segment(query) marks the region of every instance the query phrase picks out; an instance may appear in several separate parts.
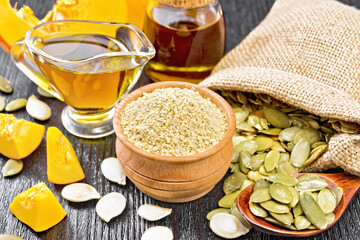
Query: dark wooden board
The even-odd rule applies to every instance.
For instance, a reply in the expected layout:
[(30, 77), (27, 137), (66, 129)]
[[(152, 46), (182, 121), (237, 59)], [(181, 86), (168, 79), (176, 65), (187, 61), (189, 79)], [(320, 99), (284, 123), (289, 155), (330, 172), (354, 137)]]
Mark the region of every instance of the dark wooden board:
[[(25, 239), (140, 239), (143, 232), (150, 226), (163, 225), (171, 228), (176, 239), (188, 240), (193, 239), (221, 239), (212, 233), (205, 216), (211, 210), (217, 207), (217, 202), (222, 196), (222, 181), (206, 196), (193, 202), (181, 204), (170, 204), (154, 200), (141, 193), (129, 180), (125, 187), (107, 181), (102, 175), (100, 168), (101, 161), (106, 157), (115, 156), (115, 135), (97, 140), (86, 140), (75, 137), (65, 131), (61, 124), (59, 116), (64, 106), (62, 102), (52, 99), (40, 98), (51, 106), (53, 114), (50, 120), (45, 122), (46, 126), (56, 126), (63, 131), (73, 145), (85, 172), (86, 177), (84, 181), (94, 186), (102, 195), (114, 191), (123, 193), (128, 201), (125, 211), (118, 217), (107, 223), (103, 222), (95, 213), (96, 200), (83, 203), (71, 203), (61, 198), (60, 193), (63, 187), (48, 182), (46, 172), (46, 160), (45, 137), (37, 150), (24, 160), (24, 168), (21, 174), (8, 178), (0, 177), (0, 233), (15, 234)], [(54, 193), (67, 213), (67, 217), (56, 226), (42, 233), (36, 233), (13, 216), (8, 207), (14, 197), (21, 192), (43, 180)], [(227, 52), (236, 46), (265, 16), (275, 0), (220, 0), (226, 17), (227, 29)], [(339, 222), (329, 230), (321, 234), (305, 239), (334, 239), (341, 240), (360, 239), (360, 194), (353, 201)], [(38, 95), (34, 84), (16, 68), (7, 54), (0, 49), (0, 75), (4, 76), (10, 80), (14, 86), (14, 92), (9, 95), (0, 93), (8, 101), (21, 97), (27, 98), (32, 94)], [(154, 223), (143, 220), (136, 213), (137, 208), (143, 203), (150, 203), (172, 208), (173, 212), (169, 217)], [(19, 6), (25, 3), (33, 9), (38, 17), (43, 17), (53, 4), (55, 0), (20, 0)], [(287, 239), (267, 235), (252, 229), (248, 234), (239, 239)], [(34, 121), (24, 110), (15, 113), (16, 117)], [(360, 0), (341, 0), (348, 4), (360, 8)], [(143, 85), (150, 82), (144, 75), (136, 86)], [(0, 168), (8, 159), (0, 154)], [(16, 1), (11, 1), (13, 5)]]

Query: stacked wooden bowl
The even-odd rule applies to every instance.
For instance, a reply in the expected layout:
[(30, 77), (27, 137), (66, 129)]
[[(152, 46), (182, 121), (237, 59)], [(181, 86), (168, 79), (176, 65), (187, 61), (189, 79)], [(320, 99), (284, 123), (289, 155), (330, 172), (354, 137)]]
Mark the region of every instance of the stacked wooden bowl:
[[(230, 105), (220, 96), (214, 92), (206, 88), (194, 84), (179, 82), (162, 82), (147, 85), (134, 91), (123, 99), (117, 107), (114, 118), (114, 128), (117, 136), (116, 149), (117, 156), (128, 178), (145, 194), (155, 199), (168, 202), (185, 202), (197, 199), (208, 193), (221, 179), (227, 171), (231, 162), (233, 151), (232, 137), (235, 130), (235, 118)], [(157, 155), (143, 150), (137, 147), (127, 139), (122, 130), (121, 121), (121, 116), (122, 112), (128, 103), (137, 99), (145, 92), (151, 92), (158, 88), (170, 88), (168, 87), (189, 88), (197, 90), (201, 95), (208, 98), (225, 113), (227, 122), (227, 130), (225, 136), (217, 145), (206, 151), (197, 154), (181, 157), (177, 157)]]

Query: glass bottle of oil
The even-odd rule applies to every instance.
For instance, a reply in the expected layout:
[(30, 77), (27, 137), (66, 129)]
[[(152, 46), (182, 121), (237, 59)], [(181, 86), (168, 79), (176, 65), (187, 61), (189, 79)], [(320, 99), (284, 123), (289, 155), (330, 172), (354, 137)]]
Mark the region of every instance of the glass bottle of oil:
[(208, 76), (216, 64), (224, 54), (225, 50), (225, 23), (222, 10), (218, 0), (149, 0), (144, 28), (144, 32), (156, 49), (156, 56), (147, 64), (147, 75), (154, 81), (182, 81), (198, 83)]

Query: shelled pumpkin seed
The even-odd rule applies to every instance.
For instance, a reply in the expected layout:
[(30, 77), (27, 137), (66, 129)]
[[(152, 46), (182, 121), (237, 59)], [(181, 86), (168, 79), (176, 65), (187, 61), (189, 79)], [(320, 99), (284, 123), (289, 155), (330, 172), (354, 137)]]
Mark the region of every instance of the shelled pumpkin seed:
[(0, 96), (0, 112), (4, 111), (6, 104), (6, 103), (3, 97)]
[[(336, 219), (333, 213), (338, 203), (337, 196), (327, 185), (327, 183), (316, 175), (310, 174), (301, 176), (297, 180), (297, 185), (291, 184), (286, 185), (278, 182), (279, 177), (272, 177), (267, 180), (258, 180), (253, 186), (253, 192), (250, 197), (249, 204), (250, 211), (256, 216), (261, 217), (273, 224), (292, 230), (315, 229), (324, 229)], [(303, 186), (304, 183), (309, 183), (309, 189), (299, 190), (299, 185)], [(335, 188), (337, 192), (341, 192), (340, 188)], [(286, 179), (282, 175), (281, 180)], [(325, 186), (322, 181), (326, 183)], [(310, 189), (313, 191), (308, 191)]]
[(8, 80), (1, 76), (0, 77), (0, 91), (1, 91), (5, 93), (11, 93), (13, 92), (13, 88), (11, 84)]
[(27, 99), (21, 98), (13, 100), (6, 105), (5, 110), (5, 111), (9, 112), (13, 112), (17, 110), (21, 109), (25, 107), (27, 103)]

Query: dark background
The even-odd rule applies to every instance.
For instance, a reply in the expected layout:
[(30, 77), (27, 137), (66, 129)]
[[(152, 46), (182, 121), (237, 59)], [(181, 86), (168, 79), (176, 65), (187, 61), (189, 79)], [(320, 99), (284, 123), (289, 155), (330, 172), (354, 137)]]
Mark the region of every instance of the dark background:
[[(60, 196), (62, 186), (53, 184), (47, 181), (46, 168), (46, 142), (44, 138), (38, 149), (24, 160), (24, 170), (19, 174), (10, 178), (0, 177), (0, 234), (14, 234), (26, 239), (140, 239), (143, 232), (150, 226), (163, 225), (171, 228), (176, 239), (186, 240), (191, 239), (220, 239), (210, 230), (206, 215), (209, 211), (217, 207), (217, 202), (222, 196), (222, 181), (206, 196), (193, 202), (181, 204), (170, 204), (154, 200), (143, 194), (128, 180), (125, 187), (110, 182), (104, 178), (100, 170), (100, 163), (105, 157), (115, 156), (115, 135), (96, 140), (86, 140), (75, 137), (65, 131), (60, 122), (60, 114), (65, 103), (52, 99), (40, 98), (51, 106), (53, 117), (44, 123), (46, 127), (56, 126), (63, 131), (72, 144), (84, 170), (86, 178), (82, 181), (93, 185), (103, 195), (115, 191), (123, 193), (128, 201), (126, 208), (120, 216), (107, 223), (101, 220), (95, 213), (96, 200), (83, 203), (72, 203), (65, 200)], [(66, 218), (54, 227), (41, 233), (36, 233), (16, 218), (8, 208), (11, 202), (16, 195), (41, 181), (45, 182), (55, 195), (68, 214)], [(220, 0), (225, 14), (227, 29), (227, 52), (233, 48), (263, 19), (270, 9), (275, 0)], [(360, 194), (352, 202), (342, 218), (331, 229), (320, 234), (306, 239), (360, 239)], [(20, 97), (27, 98), (32, 94), (39, 96), (36, 90), (36, 85), (17, 69), (7, 54), (0, 49), (0, 74), (10, 80), (14, 87), (14, 92), (8, 95), (0, 92), (7, 102)], [(137, 215), (136, 210), (139, 206), (146, 203), (155, 204), (173, 209), (172, 215), (154, 223), (142, 219)], [(54, 0), (21, 0), (17, 6), (21, 6), (25, 3), (33, 9), (38, 18), (42, 18), (55, 2)], [(263, 234), (252, 229), (247, 235), (240, 237), (240, 239), (286, 239)], [(35, 121), (23, 110), (15, 113), (15, 117)], [(360, 0), (342, 0), (342, 2), (360, 8)], [(137, 85), (143, 85), (150, 82), (144, 75)], [(8, 159), (0, 154), (0, 168)]]

